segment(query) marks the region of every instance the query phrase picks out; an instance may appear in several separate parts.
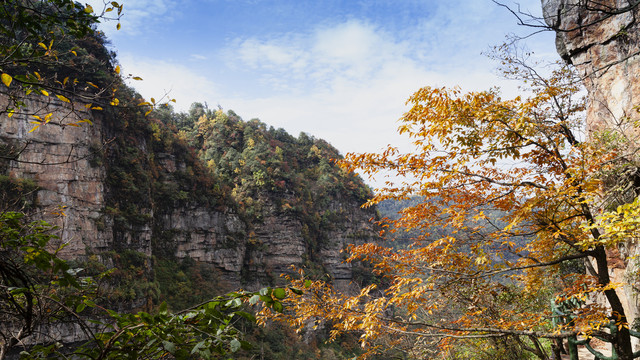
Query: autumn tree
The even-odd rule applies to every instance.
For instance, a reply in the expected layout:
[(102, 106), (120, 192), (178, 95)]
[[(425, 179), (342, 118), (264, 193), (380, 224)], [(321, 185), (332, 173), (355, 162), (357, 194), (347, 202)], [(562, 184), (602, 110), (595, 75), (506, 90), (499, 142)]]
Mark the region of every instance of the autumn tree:
[[(118, 20), (124, 7), (116, 1), (107, 3), (103, 9), (96, 9), (68, 0), (12, 0), (1, 2), (0, 9), (0, 67), (2, 83), (0, 94), (2, 98), (0, 112), (10, 117), (16, 115), (28, 117), (34, 124), (34, 128), (52, 122), (62, 125), (79, 125), (86, 121), (88, 110), (99, 110), (108, 103), (117, 104), (116, 89), (118, 68), (114, 63), (114, 57), (104, 46), (105, 38), (94, 29), (99, 20), (112, 18)], [(46, 104), (56, 101), (68, 103), (68, 115), (55, 115), (45, 112)]]
[[(97, 29), (97, 24), (106, 21), (117, 21), (116, 28), (120, 29), (119, 20), (123, 14), (123, 5), (116, 1), (105, 1), (103, 6), (96, 8), (70, 0), (9, 0), (0, 2), (0, 115), (25, 117), (33, 124), (31, 131), (50, 123), (60, 126), (80, 126), (85, 123), (91, 123), (91, 112), (121, 105), (119, 97), (125, 88), (123, 80), (143, 80), (138, 76), (122, 74), (113, 52), (107, 49), (107, 40), (103, 33)], [(165, 104), (166, 93), (160, 100), (140, 101), (133, 106), (143, 106), (148, 114), (159, 105)], [(51, 112), (51, 105), (65, 104), (55, 112)], [(8, 153), (0, 156), (16, 160), (14, 154)]]
[(601, 338), (612, 344), (613, 358), (632, 359), (629, 325), (620, 299), (610, 278), (607, 252), (625, 238), (637, 235), (638, 204), (619, 205), (608, 201), (604, 179), (630, 160), (615, 130), (584, 138), (584, 103), (577, 81), (567, 67), (560, 67), (544, 77), (517, 56), (508, 56), (502, 62), (507, 75), (525, 80), (527, 96), (508, 100), (501, 98), (497, 90), (463, 93), (460, 89), (425, 87), (415, 92), (407, 102), (412, 108), (402, 117), (399, 132), (410, 137), (415, 150), (406, 154), (391, 146), (381, 153), (348, 154), (341, 166), (372, 176), (389, 171), (406, 180), (400, 185), (389, 182), (364, 206), (372, 206), (384, 200), (419, 196), (420, 202), (401, 211), (400, 218), (384, 222), (385, 231), (419, 231), (411, 246), (395, 250), (387, 245), (371, 243), (350, 247), (348, 261), (367, 261), (390, 283), (386, 288), (371, 284), (354, 296), (337, 293), (326, 283), (303, 276), (290, 280), (306, 292), (291, 303), (292, 315), (283, 317), (299, 329), (325, 321), (331, 328), (332, 338), (351, 330), (359, 333), (361, 344), (373, 354), (388, 348), (422, 357), (436, 347), (444, 357), (475, 345), (477, 359), (484, 350), (492, 358), (520, 358), (525, 351), (543, 359), (549, 358), (549, 340), (559, 353), (562, 340), (578, 335)]

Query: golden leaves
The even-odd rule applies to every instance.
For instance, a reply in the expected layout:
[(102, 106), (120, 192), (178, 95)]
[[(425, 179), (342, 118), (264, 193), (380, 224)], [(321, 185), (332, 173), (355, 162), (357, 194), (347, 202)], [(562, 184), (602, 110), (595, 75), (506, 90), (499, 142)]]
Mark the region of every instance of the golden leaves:
[(585, 231), (590, 231), (594, 229), (599, 229), (602, 235), (597, 238), (586, 238), (576, 244), (586, 250), (591, 249), (597, 246), (604, 246), (608, 248), (614, 248), (617, 244), (628, 240), (637, 238), (640, 234), (640, 198), (636, 198), (633, 202), (620, 205), (614, 210), (610, 211), (604, 211), (591, 223), (585, 223), (581, 225)]
[(6, 87), (10, 87), (11, 84), (13, 80), (13, 78), (9, 75), (5, 73), (0, 74), (0, 78), (2, 82)]
[[(316, 283), (292, 304), (295, 315), (289, 320), (304, 327), (296, 315), (303, 319), (323, 318), (334, 324), (332, 336), (345, 331), (361, 331), (364, 346), (390, 330), (423, 338), (487, 334), (478, 329), (492, 328), (496, 334), (550, 328), (549, 301), (557, 294), (579, 298), (612, 290), (616, 284), (592, 282), (583, 274), (561, 278), (561, 265), (587, 256), (586, 252), (600, 246), (611, 246), (626, 237), (637, 237), (640, 225), (640, 201), (601, 215), (592, 223), (592, 205), (600, 194), (602, 182), (595, 174), (612, 160), (612, 154), (601, 147), (582, 143), (575, 133), (583, 128), (579, 120), (582, 105), (558, 108), (578, 92), (574, 85), (563, 86), (561, 79), (553, 79), (548, 86), (534, 88), (530, 96), (504, 100), (494, 91), (462, 93), (459, 89), (424, 87), (413, 94), (407, 102), (412, 108), (402, 117), (398, 132), (412, 140), (414, 150), (403, 153), (391, 145), (381, 153), (348, 154), (338, 164), (344, 169), (370, 176), (390, 173), (405, 180), (401, 185), (390, 182), (363, 206), (371, 206), (388, 199), (403, 200), (414, 198), (416, 203), (400, 211), (400, 218), (379, 223), (384, 234), (408, 230), (416, 233), (409, 245), (363, 244), (349, 246), (347, 262), (367, 262), (386, 285), (384, 291), (372, 288), (351, 297), (337, 293), (326, 284)], [(576, 324), (594, 324), (607, 316), (606, 309), (585, 306), (579, 310)], [(389, 309), (397, 310), (394, 321), (384, 316)], [(605, 236), (594, 235), (596, 229), (605, 230)]]
[(43, 125), (48, 124), (51, 120), (53, 113), (48, 113), (43, 118), (37, 115), (31, 115), (37, 120), (35, 121), (31, 121), (31, 123), (36, 125), (32, 128), (33, 129), (30, 129), (28, 133), (30, 133), (34, 131), (39, 127)]
[(70, 103), (70, 100), (64, 96), (59, 94), (57, 94), (56, 97), (60, 100), (67, 103)]

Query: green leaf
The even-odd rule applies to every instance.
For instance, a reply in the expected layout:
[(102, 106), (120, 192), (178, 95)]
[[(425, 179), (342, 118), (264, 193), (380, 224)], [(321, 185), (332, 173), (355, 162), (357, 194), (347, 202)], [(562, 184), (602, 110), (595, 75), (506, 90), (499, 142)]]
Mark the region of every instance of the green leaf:
[(211, 301), (206, 304), (206, 308), (209, 310), (215, 310), (218, 305), (220, 305), (220, 302), (218, 301)]
[(162, 342), (164, 349), (173, 354), (175, 352), (176, 348), (175, 349), (175, 344), (169, 341), (164, 341)]
[(194, 346), (191, 352), (191, 354), (194, 354), (200, 351), (201, 348), (204, 347), (205, 340), (202, 340)]
[(149, 314), (145, 312), (139, 312), (138, 314), (141, 319), (146, 323), (151, 324), (154, 322), (154, 318)]
[(85, 309), (86, 305), (83, 303), (81, 303), (77, 305), (75, 310), (77, 314), (81, 312)]
[(251, 322), (255, 322), (256, 319), (255, 316), (249, 313), (242, 311), (238, 311), (234, 314), (241, 316)]
[(254, 295), (249, 299), (249, 303), (252, 305), (256, 304), (260, 298), (260, 295), (254, 294), (256, 295)]
[(286, 290), (282, 288), (277, 288), (273, 290), (273, 294), (276, 298), (281, 300), (285, 298), (286, 296)]
[(162, 302), (159, 307), (158, 309), (158, 313), (161, 314), (167, 314), (167, 304), (166, 302)]
[(304, 285), (305, 288), (308, 288), (312, 285), (312, 281), (310, 280), (305, 280)]
[(242, 301), (240, 298), (237, 298), (230, 300), (224, 305), (227, 307), (232, 307), (234, 308), (239, 307), (242, 305)]
[(294, 293), (298, 295), (303, 295), (303, 291), (299, 289), (293, 287), (289, 287), (290, 290)]
[(230, 343), (230, 348), (232, 352), (234, 352), (238, 351), (241, 347), (241, 343), (239, 340), (235, 339), (232, 339)]
[(283, 306), (281, 302), (275, 301), (272, 306), (274, 311), (281, 313), (282, 313), (283, 309)]

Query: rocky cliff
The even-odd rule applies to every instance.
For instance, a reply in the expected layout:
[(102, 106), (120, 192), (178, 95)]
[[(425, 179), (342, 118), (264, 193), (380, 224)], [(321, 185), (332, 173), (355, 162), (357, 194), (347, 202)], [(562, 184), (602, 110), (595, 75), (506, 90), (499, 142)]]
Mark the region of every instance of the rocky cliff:
[[(361, 195), (369, 193), (363, 183), (352, 174), (342, 173), (326, 159), (322, 160), (336, 184), (349, 181), (352, 188), (325, 192), (318, 188), (315, 181), (281, 180), (276, 183), (261, 179), (259, 188), (254, 184), (245, 185), (244, 192), (238, 193), (240, 179), (224, 179), (200, 160), (195, 150), (168, 125), (154, 118), (153, 114), (146, 118), (132, 105), (106, 111), (89, 111), (80, 106), (41, 96), (31, 96), (25, 108), (53, 114), (50, 122), (34, 131), (29, 110), (0, 120), (0, 141), (3, 158), (0, 169), (7, 180), (32, 179), (38, 187), (34, 194), (19, 194), (25, 199), (30, 195), (34, 200), (18, 203), (22, 209), (59, 226), (59, 241), (67, 244), (64, 250), (65, 257), (136, 269), (145, 274), (124, 286), (143, 288), (140, 281), (157, 282), (160, 264), (173, 263), (209, 266), (204, 271), (217, 274), (208, 278), (213, 292), (228, 291), (239, 287), (254, 288), (279, 282), (281, 273), (292, 273), (291, 265), (305, 268), (320, 275), (326, 274), (345, 289), (352, 279), (351, 265), (342, 263), (341, 251), (348, 243), (377, 240), (377, 234), (369, 220), (376, 211), (359, 209), (364, 198), (353, 195), (355, 188)], [(306, 160), (308, 148), (328, 149), (329, 144), (305, 136), (306, 147), (299, 171), (319, 172), (316, 165), (324, 155), (310, 162)], [(136, 288), (124, 300), (142, 299), (150, 295)], [(86, 118), (93, 122), (80, 127), (64, 125)], [(215, 145), (224, 154), (229, 150), (223, 143)], [(253, 179), (257, 170), (247, 170), (248, 176)], [(304, 173), (288, 175), (303, 180)], [(322, 212), (312, 205), (303, 204), (322, 204)], [(266, 130), (265, 126), (254, 119), (253, 123)], [(139, 262), (122, 262), (135, 257)], [(237, 124), (246, 123), (237, 117)], [(286, 151), (282, 160), (287, 163)], [(300, 188), (306, 183), (310, 189)], [(140, 101), (133, 96), (131, 102)]]
[(640, 29), (636, 18), (640, 13), (637, 1), (609, 0), (596, 2), (579, 0), (542, 0), (545, 21), (557, 33), (556, 42), (557, 50), (562, 58), (574, 65), (583, 79), (588, 91), (589, 103), (587, 119), (590, 129), (595, 130), (604, 126), (609, 127), (629, 126), (628, 118), (637, 118), (637, 107), (640, 102), (640, 84), (636, 80), (640, 64)]
[[(625, 135), (624, 144), (629, 153), (636, 152), (640, 145), (637, 129), (638, 112), (637, 108), (640, 103), (640, 83), (636, 80), (640, 72), (640, 30), (638, 20), (640, 9), (638, 1), (607, 0), (601, 1), (565, 0), (542, 0), (545, 21), (556, 33), (556, 44), (558, 52), (567, 62), (573, 64), (583, 79), (588, 92), (587, 127), (590, 133), (613, 129)], [(625, 283), (624, 290), (626, 302), (626, 311), (630, 322), (637, 322), (640, 315), (639, 283), (640, 263), (640, 250), (635, 239), (629, 239), (626, 244), (621, 245), (619, 249), (624, 262), (619, 275), (617, 270), (611, 269), (618, 281)], [(631, 175), (625, 180), (635, 184), (631, 198), (638, 196), (637, 181), (637, 166), (627, 171)]]

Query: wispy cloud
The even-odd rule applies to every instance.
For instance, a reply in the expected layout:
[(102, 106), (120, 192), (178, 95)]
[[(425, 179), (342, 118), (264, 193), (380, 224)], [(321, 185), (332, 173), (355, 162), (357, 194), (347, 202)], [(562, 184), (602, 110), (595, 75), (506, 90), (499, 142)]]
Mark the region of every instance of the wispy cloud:
[(395, 121), (406, 111), (404, 103), (411, 93), (423, 86), (459, 85), (466, 89), (486, 89), (497, 84), (490, 67), (469, 65), (450, 71), (442, 71), (451, 61), (446, 56), (458, 56), (471, 61), (484, 61), (476, 47), (472, 58), (467, 51), (452, 49), (453, 53), (426, 63), (419, 55), (425, 44), (397, 38), (383, 29), (364, 21), (351, 20), (332, 26), (321, 26), (306, 34), (288, 34), (263, 40), (254, 38), (237, 40), (226, 51), (226, 58), (235, 60), (227, 64), (239, 72), (251, 72), (261, 85), (273, 90), (252, 98), (229, 97), (222, 103), (249, 117), (258, 117), (270, 124), (284, 128), (294, 133), (305, 131), (327, 139), (343, 151), (376, 151), (393, 139), (397, 125)]
[[(118, 36), (134, 36), (142, 34), (150, 25), (154, 25), (160, 22), (171, 22), (173, 14), (177, 11), (179, 2), (174, 0), (127, 0), (123, 1), (119, 1), (123, 6), (123, 14), (120, 20), (121, 24), (121, 30), (116, 30), (116, 24), (108, 22), (99, 27), (110, 38), (114, 38)], [(102, 10), (109, 1), (103, 0), (84, 0), (93, 7), (96, 12), (101, 12)], [(109, 16), (114, 13), (108, 13)]]
[(140, 93), (148, 99), (151, 97), (158, 99), (165, 95), (169, 98), (174, 98), (180, 104), (178, 109), (187, 109), (192, 102), (204, 102), (208, 100), (216, 99), (219, 95), (216, 84), (205, 76), (188, 66), (172, 62), (130, 55), (131, 54), (124, 54), (119, 57), (124, 73), (130, 73), (143, 79), (143, 81), (135, 81), (131, 83)]
[(253, 38), (237, 40), (226, 50), (228, 58), (235, 59), (227, 65), (239, 70), (247, 69), (259, 74), (260, 80), (276, 87), (284, 80), (298, 90), (315, 87), (326, 88), (337, 85), (336, 82), (347, 81), (360, 81), (371, 77), (372, 73), (383, 69), (387, 63), (399, 58), (406, 58), (404, 46), (392, 41), (386, 33), (365, 22), (353, 20), (330, 27), (321, 27), (307, 34), (285, 34), (281, 36), (264, 40)]
[[(125, 70), (141, 76), (146, 80), (135, 87), (145, 96), (154, 96), (166, 88), (178, 101), (177, 109), (185, 111), (193, 101), (207, 101), (233, 110), (246, 119), (257, 117), (271, 126), (284, 128), (295, 136), (302, 131), (327, 140), (343, 152), (358, 151), (377, 151), (391, 143), (407, 148), (409, 142), (396, 134), (397, 121), (407, 109), (404, 104), (407, 98), (422, 86), (459, 86), (464, 90), (483, 90), (500, 85), (508, 96), (516, 93), (516, 84), (501, 80), (495, 75), (494, 64), (480, 53), (504, 39), (508, 21), (515, 22), (511, 15), (487, 1), (452, 0), (446, 3), (436, 1), (428, 14), (402, 27), (394, 25), (392, 29), (371, 19), (354, 18), (311, 24), (304, 31), (228, 36), (224, 49), (207, 47), (205, 42), (198, 42), (198, 48), (184, 54), (182, 63), (131, 55), (120, 58)], [(553, 55), (553, 38), (547, 37), (543, 53)]]

